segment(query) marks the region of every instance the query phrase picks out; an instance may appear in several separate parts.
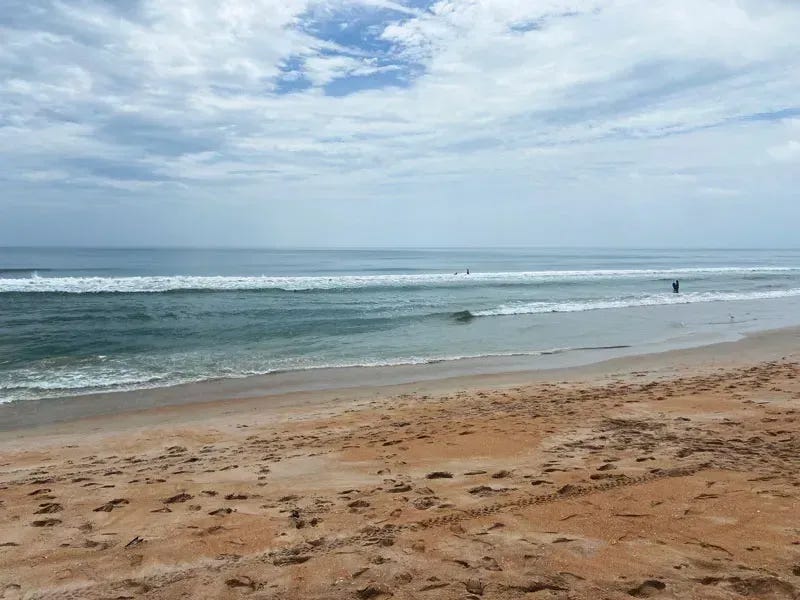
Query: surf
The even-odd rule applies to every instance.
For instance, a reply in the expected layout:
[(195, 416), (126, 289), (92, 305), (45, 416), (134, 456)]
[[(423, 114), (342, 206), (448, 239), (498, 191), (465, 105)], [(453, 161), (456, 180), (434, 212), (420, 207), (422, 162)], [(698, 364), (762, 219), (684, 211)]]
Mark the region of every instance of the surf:
[(745, 276), (749, 274), (776, 275), (800, 272), (800, 268), (763, 266), (759, 267), (733, 267), (654, 269), (613, 269), (536, 271), (464, 273), (442, 273), (374, 275), (304, 276), (194, 276), (188, 275), (109, 277), (53, 277), (33, 276), (26, 278), (0, 278), (0, 293), (158, 293), (180, 291), (242, 291), (275, 290), (294, 292), (400, 288), (471, 287), (485, 285), (529, 285), (608, 280), (654, 280), (658, 281), (680, 278)]
[(494, 308), (472, 311), (461, 311), (469, 313), (473, 318), (485, 317), (553, 313), (565, 313), (641, 307), (752, 300), (787, 298), (800, 296), (800, 287), (792, 289), (743, 293), (731, 292), (706, 292), (675, 294), (661, 294), (615, 299), (601, 299), (585, 301), (551, 302), (534, 302), (509, 305), (501, 305)]

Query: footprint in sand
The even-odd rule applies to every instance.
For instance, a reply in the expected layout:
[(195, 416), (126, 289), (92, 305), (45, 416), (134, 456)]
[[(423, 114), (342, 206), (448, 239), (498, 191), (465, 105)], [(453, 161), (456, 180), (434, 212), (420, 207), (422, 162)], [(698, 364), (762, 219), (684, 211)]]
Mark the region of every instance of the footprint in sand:
[(797, 598), (797, 588), (789, 582), (773, 577), (751, 577), (747, 578), (733, 577), (716, 577), (711, 576), (696, 580), (703, 586), (721, 586), (729, 588), (738, 595), (749, 597), (793, 600)]
[(419, 510), (426, 510), (437, 504), (438, 498), (434, 496), (429, 496), (416, 499), (412, 503), (415, 508)]
[(182, 503), (187, 501), (193, 498), (193, 496), (187, 493), (180, 493), (169, 498), (163, 500), (163, 503), (168, 504), (178, 503)]
[(465, 588), (468, 593), (478, 596), (483, 596), (485, 589), (485, 585), (481, 580), (471, 579), (464, 582)]
[(93, 509), (93, 512), (110, 512), (119, 507), (129, 504), (129, 501), (126, 499), (114, 499), (109, 501), (103, 505), (97, 508)]
[(51, 519), (38, 520), (31, 523), (32, 526), (37, 527), (50, 527), (58, 525), (62, 523), (62, 521), (58, 519), (51, 518)]
[(506, 492), (510, 490), (510, 488), (494, 488), (487, 486), (476, 486), (468, 490), (468, 494), (469, 493), (476, 496), (483, 497)]
[(498, 563), (493, 557), (488, 556), (484, 556), (481, 560), (480, 568), (491, 571), (501, 571), (503, 570)]
[(631, 596), (645, 598), (654, 596), (666, 589), (666, 584), (658, 580), (648, 580), (626, 592)]
[(231, 588), (248, 588), (253, 591), (255, 591), (257, 587), (256, 582), (251, 578), (247, 576), (240, 575), (227, 579), (225, 582), (226, 585)]
[(392, 594), (388, 589), (376, 584), (370, 584), (365, 587), (356, 590), (356, 597), (362, 600), (367, 600), (390, 597)]
[(411, 491), (411, 486), (407, 484), (399, 484), (385, 491), (388, 493), (399, 493)]

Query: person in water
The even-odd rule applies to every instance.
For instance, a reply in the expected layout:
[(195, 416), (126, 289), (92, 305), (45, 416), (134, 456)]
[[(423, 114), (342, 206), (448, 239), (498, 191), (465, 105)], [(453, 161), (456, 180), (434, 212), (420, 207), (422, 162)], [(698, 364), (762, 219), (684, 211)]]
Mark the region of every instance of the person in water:
[(679, 293), (679, 285), (680, 285), (678, 280), (675, 280), (672, 284), (673, 292), (675, 293)]
[(467, 268), (466, 273), (468, 276), (470, 273), (470, 272), (469, 268)]

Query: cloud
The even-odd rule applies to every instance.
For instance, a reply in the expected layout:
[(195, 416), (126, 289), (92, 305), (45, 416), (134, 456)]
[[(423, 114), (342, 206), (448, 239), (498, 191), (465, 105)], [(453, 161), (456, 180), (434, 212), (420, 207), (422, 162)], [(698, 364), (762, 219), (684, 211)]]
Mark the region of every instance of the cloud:
[(790, 164), (798, 159), (797, 138), (786, 133), (788, 123), (800, 113), (800, 37), (800, 5), (790, 0), (670, 0), (656, 3), (639, 0), (407, 0), (262, 0), (188, 1), (12, 0), (0, 16), (0, 161), (10, 203), (35, 194), (56, 204), (89, 202), (105, 190), (128, 193), (139, 202), (155, 205), (167, 193), (214, 205), (217, 189), (271, 211), (289, 196), (334, 203), (343, 198), (386, 198), (398, 203), (426, 196), (456, 202), (452, 189), (485, 190), (498, 183), (514, 197), (529, 198), (550, 194), (582, 207), (588, 195), (610, 198), (660, 186), (665, 199), (674, 195), (748, 198), (763, 190), (760, 180), (791, 181)]
[(800, 162), (800, 119), (787, 119), (784, 121), (785, 127), (785, 135), (788, 139), (767, 149), (768, 154), (776, 161), (783, 163)]
[(790, 140), (784, 144), (770, 148), (769, 152), (771, 156), (780, 161), (800, 161), (800, 141), (796, 140)]

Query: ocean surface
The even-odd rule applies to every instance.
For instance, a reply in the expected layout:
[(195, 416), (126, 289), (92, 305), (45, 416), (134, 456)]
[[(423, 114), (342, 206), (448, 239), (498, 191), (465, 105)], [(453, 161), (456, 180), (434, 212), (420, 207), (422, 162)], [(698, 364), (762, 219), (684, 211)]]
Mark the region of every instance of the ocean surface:
[[(609, 249), (369, 250), (48, 249), (0, 248), (0, 402), (169, 386), (181, 383), (313, 368), (427, 363), (485, 356), (529, 356), (533, 369), (539, 356), (616, 347), (645, 351), (734, 339), (748, 332), (800, 323), (800, 250), (615, 250)], [(681, 293), (672, 294), (671, 281), (679, 278)]]

